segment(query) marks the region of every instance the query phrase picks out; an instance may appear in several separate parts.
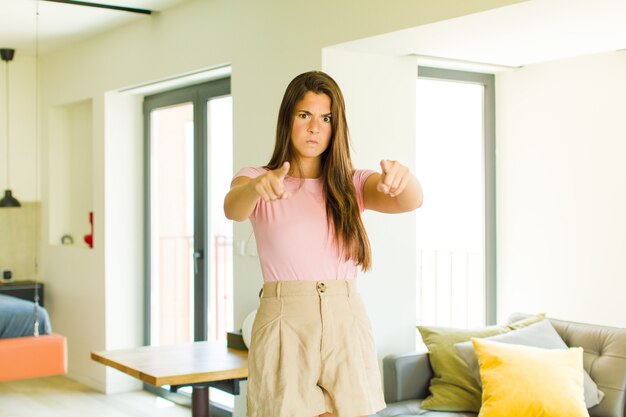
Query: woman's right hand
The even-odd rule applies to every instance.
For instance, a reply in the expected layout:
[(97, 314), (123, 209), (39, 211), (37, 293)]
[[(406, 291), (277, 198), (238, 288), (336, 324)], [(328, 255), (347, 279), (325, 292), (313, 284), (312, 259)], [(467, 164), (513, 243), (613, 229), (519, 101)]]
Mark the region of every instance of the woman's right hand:
[(264, 174), (251, 180), (248, 184), (263, 200), (267, 202), (289, 198), (290, 194), (286, 189), (284, 184), (284, 180), (290, 168), (290, 163), (286, 161), (281, 167), (274, 170), (271, 170)]

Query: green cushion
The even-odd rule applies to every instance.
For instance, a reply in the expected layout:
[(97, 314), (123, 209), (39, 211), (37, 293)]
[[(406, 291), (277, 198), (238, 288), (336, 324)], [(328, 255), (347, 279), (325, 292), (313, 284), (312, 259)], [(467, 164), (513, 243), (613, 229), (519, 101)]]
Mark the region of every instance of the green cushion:
[(481, 405), (481, 389), (467, 365), (457, 353), (454, 344), (470, 340), (472, 337), (483, 338), (505, 333), (512, 329), (527, 326), (543, 319), (546, 316), (542, 314), (524, 319), (506, 326), (489, 326), (471, 329), (463, 329), (423, 326), (417, 326), (423, 340), (428, 349), (430, 362), (434, 374), (429, 387), (430, 395), (422, 401), (421, 407), (425, 409), (444, 411), (461, 411), (478, 412)]
[(532, 315), (527, 317), (510, 323), (506, 326), (511, 330), (517, 330), (531, 325), (539, 322), (545, 319), (545, 314), (541, 313), (542, 314)]
[[(545, 349), (567, 349), (568, 347), (551, 324), (549, 320), (545, 319), (521, 329), (515, 329), (505, 334), (498, 335), (487, 338), (487, 340), (510, 344), (537, 347)], [(467, 364), (474, 379), (481, 385), (480, 372), (478, 357), (471, 341), (456, 343), (455, 348), (460, 358)], [(585, 370), (583, 381), (586, 408), (590, 408), (600, 403), (605, 396), (604, 392), (600, 391), (595, 383)]]

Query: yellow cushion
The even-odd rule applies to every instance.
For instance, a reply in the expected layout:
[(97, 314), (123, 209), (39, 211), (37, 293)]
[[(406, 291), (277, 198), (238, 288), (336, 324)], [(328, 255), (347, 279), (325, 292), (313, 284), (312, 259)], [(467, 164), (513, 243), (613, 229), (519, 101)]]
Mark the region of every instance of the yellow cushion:
[(478, 412), (481, 404), (481, 389), (464, 360), (457, 354), (454, 344), (460, 342), (469, 341), (471, 337), (487, 337), (508, 332), (514, 328), (520, 328), (545, 319), (545, 314), (539, 314), (514, 322), (507, 326), (491, 326), (469, 329), (459, 329), (440, 327), (418, 326), (423, 342), (428, 348), (430, 362), (434, 375), (430, 382), (429, 388), (430, 394), (427, 398), (423, 400), (420, 407), (424, 409), (443, 411), (467, 411)]
[(472, 342), (480, 362), (480, 373), (483, 386), (482, 401), (479, 417), (537, 417), (541, 416), (560, 417), (589, 417), (584, 401), (583, 380), (583, 348), (557, 349), (556, 350), (508, 344), (473, 338)]

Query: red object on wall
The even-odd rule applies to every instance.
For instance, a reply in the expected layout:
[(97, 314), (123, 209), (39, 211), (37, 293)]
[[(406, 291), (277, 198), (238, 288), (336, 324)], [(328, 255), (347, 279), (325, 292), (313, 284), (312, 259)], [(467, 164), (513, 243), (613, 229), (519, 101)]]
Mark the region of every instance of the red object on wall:
[(84, 236), (84, 241), (88, 244), (90, 248), (93, 248), (93, 235), (94, 231), (93, 220), (93, 212), (89, 212), (89, 220), (91, 227), (91, 233), (87, 235)]

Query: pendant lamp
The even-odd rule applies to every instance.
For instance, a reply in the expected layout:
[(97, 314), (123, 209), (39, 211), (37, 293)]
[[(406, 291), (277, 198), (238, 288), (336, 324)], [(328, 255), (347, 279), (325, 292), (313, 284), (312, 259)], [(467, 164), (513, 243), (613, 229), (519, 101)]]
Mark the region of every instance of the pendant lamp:
[(15, 51), (14, 49), (2, 48), (0, 52), (1, 59), (6, 62), (6, 122), (5, 120), (6, 128), (6, 169), (7, 173), (6, 178), (7, 184), (7, 188), (2, 199), (0, 199), (0, 207), (20, 207), (21, 205), (18, 200), (13, 197), (10, 187), (10, 168), (9, 163), (10, 157), (9, 152), (10, 148), (9, 129), (9, 62), (13, 59)]

